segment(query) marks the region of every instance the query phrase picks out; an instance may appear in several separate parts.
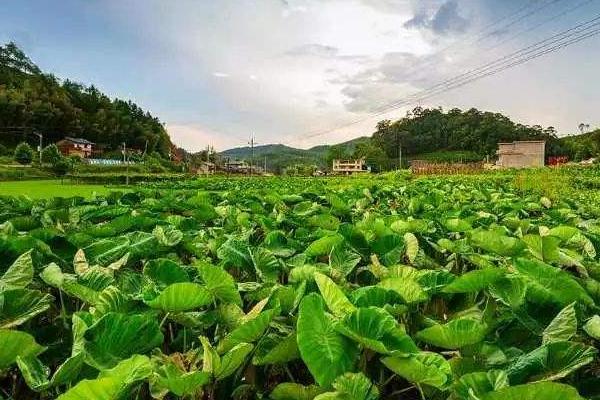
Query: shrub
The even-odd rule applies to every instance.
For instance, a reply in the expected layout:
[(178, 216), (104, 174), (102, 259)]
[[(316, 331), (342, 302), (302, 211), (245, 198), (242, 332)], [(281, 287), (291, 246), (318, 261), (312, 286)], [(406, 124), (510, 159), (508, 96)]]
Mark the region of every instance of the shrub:
[(63, 157), (57, 146), (55, 144), (51, 144), (43, 149), (42, 154), (42, 160), (44, 163), (48, 163), (54, 165), (62, 159)]
[(9, 151), (8, 151), (7, 147), (1, 144), (0, 145), (0, 156), (4, 156), (8, 154)]
[(14, 154), (14, 158), (19, 164), (26, 165), (31, 164), (32, 160), (33, 160), (34, 152), (30, 145), (22, 141), (15, 149)]
[(69, 158), (62, 157), (61, 158), (54, 162), (52, 166), (52, 171), (58, 176), (63, 176), (65, 175), (72, 170), (73, 167), (72, 162)]

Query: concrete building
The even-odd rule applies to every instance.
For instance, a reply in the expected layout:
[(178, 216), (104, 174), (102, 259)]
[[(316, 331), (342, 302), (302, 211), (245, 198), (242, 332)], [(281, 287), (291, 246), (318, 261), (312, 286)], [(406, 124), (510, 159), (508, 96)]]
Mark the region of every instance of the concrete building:
[(498, 158), (496, 165), (505, 168), (541, 167), (545, 165), (545, 141), (516, 141), (511, 143), (499, 143), (497, 152)]
[(93, 143), (85, 139), (79, 138), (65, 137), (64, 139), (56, 143), (56, 145), (64, 156), (70, 156), (74, 155), (83, 158), (88, 158), (92, 156), (94, 143)]
[(364, 159), (352, 160), (344, 160), (334, 159), (333, 162), (332, 169), (333, 173), (340, 174), (344, 174), (349, 175), (355, 173), (369, 172)]

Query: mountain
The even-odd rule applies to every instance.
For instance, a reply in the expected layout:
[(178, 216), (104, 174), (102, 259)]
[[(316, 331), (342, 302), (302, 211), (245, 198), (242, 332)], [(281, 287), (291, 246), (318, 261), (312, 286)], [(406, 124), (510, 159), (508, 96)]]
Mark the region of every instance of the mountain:
[(82, 138), (93, 142), (106, 153), (118, 150), (124, 141), (128, 148), (156, 152), (167, 157), (173, 145), (161, 121), (131, 101), (111, 98), (93, 86), (87, 86), (67, 80), (61, 80), (53, 75), (45, 73), (28, 58), (26, 54), (13, 43), (0, 46), (0, 144), (11, 148), (23, 140), (36, 145), (37, 138), (31, 132), (40, 132), (44, 138), (44, 145), (57, 142), (67, 136)]
[[(332, 145), (321, 145), (306, 149), (300, 149), (280, 144), (270, 144), (254, 146), (254, 164), (263, 165), (266, 159), (268, 170), (279, 173), (285, 167), (297, 164), (305, 164), (316, 165), (322, 168), (326, 166), (327, 162), (327, 154)], [(225, 150), (220, 153), (221, 156), (233, 160), (244, 160), (249, 161), (252, 157), (252, 149), (248, 146)], [(346, 153), (352, 153), (357, 144), (370, 141), (369, 137), (360, 137), (333, 146), (344, 148)]]

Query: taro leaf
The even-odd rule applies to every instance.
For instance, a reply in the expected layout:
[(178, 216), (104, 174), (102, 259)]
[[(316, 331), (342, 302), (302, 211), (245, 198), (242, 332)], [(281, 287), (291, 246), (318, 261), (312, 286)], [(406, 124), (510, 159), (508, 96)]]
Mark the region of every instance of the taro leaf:
[(418, 352), (418, 349), (412, 340), (397, 324), (395, 320), (389, 313), (382, 309), (375, 307), (357, 309), (345, 318), (341, 323), (335, 324), (335, 329), (345, 336), (355, 341), (361, 345), (378, 353), (390, 355), (394, 353), (400, 353), (405, 354)]
[(318, 295), (312, 292), (301, 301), (297, 326), (297, 336), (298, 346), (302, 359), (317, 382), (323, 387), (327, 387), (340, 375), (351, 370), (358, 355), (358, 348), (353, 342), (336, 331), (333, 324), (325, 313), (323, 299)]
[(86, 360), (89, 364), (99, 369), (109, 368), (116, 365), (122, 360), (134, 354), (142, 354), (160, 345), (164, 340), (155, 317), (151, 314), (134, 314), (108, 313), (88, 328), (84, 335), (86, 340), (85, 344)]
[(100, 292), (94, 305), (97, 312), (101, 315), (110, 312), (128, 312), (132, 305), (128, 296), (124, 294), (121, 290), (114, 286), (110, 286)]
[(203, 348), (203, 371), (212, 374), (218, 369), (220, 368), (220, 358), (218, 354), (214, 348), (210, 343), (209, 339), (204, 336), (200, 336), (200, 340), (202, 344)]
[(368, 307), (372, 306), (379, 307), (383, 307), (387, 305), (402, 304), (403, 301), (399, 294), (392, 290), (390, 290), (376, 286), (364, 286), (354, 290), (351, 294), (351, 300), (356, 307)]
[(198, 266), (198, 270), (207, 290), (218, 300), (228, 303), (233, 303), (241, 306), (243, 304), (235, 282), (232, 276), (224, 270), (222, 268), (205, 263)]
[(222, 354), (227, 352), (237, 345), (243, 343), (252, 343), (259, 339), (263, 335), (277, 311), (276, 309), (272, 309), (263, 312), (257, 317), (243, 324), (236, 328), (219, 342), (217, 349), (218, 353)]
[(326, 390), (316, 385), (303, 386), (303, 385), (297, 383), (281, 383), (275, 387), (269, 396), (270, 399), (275, 400), (313, 400), (318, 395), (324, 392)]
[(395, 373), (413, 383), (429, 385), (441, 389), (450, 384), (452, 373), (450, 365), (442, 355), (430, 352), (421, 352), (416, 354), (405, 357), (398, 356), (394, 357), (386, 357), (381, 360), (384, 365)]
[(515, 256), (522, 253), (525, 248), (524, 242), (519, 239), (501, 234), (495, 231), (490, 231), (480, 230), (472, 232), (470, 239), (472, 245), (489, 252), (502, 256)]
[(199, 392), (202, 386), (210, 382), (210, 374), (202, 371), (194, 371), (188, 372), (181, 370), (178, 366), (168, 360), (166, 363), (155, 368), (150, 380), (151, 392), (158, 398), (162, 398), (168, 391), (180, 397), (191, 396)]
[(473, 229), (469, 222), (463, 219), (457, 218), (450, 218), (443, 221), (444, 227), (450, 232), (467, 232)]
[(85, 353), (81, 352), (80, 353), (73, 355), (64, 361), (56, 370), (53, 375), (51, 379), (50, 384), (54, 387), (70, 383), (76, 381), (84, 364), (85, 358)]
[(575, 303), (571, 303), (560, 311), (556, 316), (544, 330), (543, 333), (542, 343), (544, 344), (552, 342), (563, 341), (568, 341), (576, 334), (577, 328), (577, 319), (576, 312), (574, 307)]
[(87, 303), (94, 304), (96, 303), (98, 296), (98, 292), (77, 282), (76, 278), (72, 275), (64, 274), (58, 265), (51, 263), (39, 274), (42, 280), (49, 285), (60, 289), (69, 295), (77, 298)]
[(338, 218), (332, 215), (328, 214), (317, 214), (319, 215), (314, 215), (308, 218), (306, 222), (310, 226), (318, 227), (324, 229), (334, 231), (338, 229), (340, 222)]
[(486, 269), (470, 271), (458, 277), (452, 282), (441, 290), (445, 293), (466, 293), (477, 292), (486, 288), (491, 284), (497, 281), (505, 275), (505, 270), (498, 268), (486, 268)]
[(32, 257), (32, 252), (31, 250), (20, 255), (12, 264), (0, 278), (0, 291), (11, 289), (17, 289), (24, 288), (32, 282), (34, 271)]
[(379, 397), (379, 391), (375, 385), (362, 373), (347, 373), (340, 376), (334, 381), (333, 386), (336, 391), (321, 394), (315, 397), (314, 400), (377, 400)]
[(510, 275), (496, 281), (490, 288), (491, 295), (499, 300), (506, 305), (514, 309), (518, 309), (523, 304), (525, 300), (527, 288), (527, 281), (524, 277), (516, 275)]
[(583, 328), (588, 335), (597, 340), (600, 340), (600, 316), (596, 315), (593, 316), (593, 317), (588, 320), (585, 324)]
[(427, 232), (428, 228), (428, 223), (426, 220), (418, 219), (406, 220), (408, 221), (398, 220), (391, 224), (391, 229), (396, 232), (402, 234), (407, 232), (418, 233), (423, 233)]
[(405, 249), (405, 243), (402, 237), (397, 234), (391, 234), (380, 237), (373, 245), (373, 251), (377, 254), (384, 265), (391, 266), (399, 263), (402, 259)]
[(254, 269), (263, 282), (277, 282), (280, 273), (282, 269), (282, 265), (271, 251), (263, 248), (257, 248), (250, 251), (250, 255)]
[(544, 345), (530, 352), (519, 357), (510, 364), (506, 371), (509, 377), (511, 384), (516, 384), (531, 381), (545, 381), (562, 379), (583, 366), (592, 362), (597, 354), (597, 350), (593, 347), (579, 343), (567, 342), (552, 342)]
[(219, 367), (214, 372), (215, 379), (220, 380), (224, 379), (232, 374), (243, 364), (245, 360), (248, 355), (252, 350), (254, 346), (248, 343), (240, 343), (224, 354), (221, 359)]
[(503, 371), (499, 370), (490, 370), (486, 372), (475, 372), (462, 375), (454, 384), (452, 389), (457, 399), (466, 400), (478, 399), (487, 393), (500, 390), (509, 386), (507, 374)]
[(179, 230), (169, 226), (163, 226), (159, 225), (154, 228), (152, 233), (156, 238), (160, 244), (167, 247), (171, 247), (175, 246), (180, 243), (183, 238), (183, 233)]
[(160, 309), (167, 312), (176, 312), (187, 311), (213, 303), (213, 296), (205, 287), (199, 284), (190, 282), (173, 283), (165, 289), (155, 298), (146, 302), (151, 308)]
[(46, 348), (36, 343), (35, 338), (26, 332), (4, 329), (0, 329), (0, 371), (14, 363), (18, 357), (27, 358), (36, 356), (43, 352)]
[(279, 364), (284, 364), (300, 357), (297, 343), (296, 332), (293, 332), (284, 338), (277, 337), (279, 336), (271, 337), (267, 336), (258, 347), (253, 358), (253, 364), (256, 365)]
[(419, 331), (416, 335), (416, 338), (432, 345), (447, 349), (458, 349), (467, 345), (471, 345), (481, 342), (485, 337), (488, 331), (488, 327), (482, 322), (469, 318), (459, 318), (451, 321), (445, 324), (437, 324)]
[(174, 283), (185, 282), (189, 282), (189, 277), (186, 271), (174, 261), (167, 259), (155, 259), (147, 262), (144, 266), (143, 271), (143, 275), (147, 277), (160, 286), (165, 287)]
[(241, 269), (245, 269), (252, 266), (251, 256), (249, 252), (249, 245), (247, 242), (231, 237), (219, 247), (216, 255), (228, 265)]
[(93, 242), (93, 243), (83, 249), (83, 250), (87, 257), (93, 264), (97, 264), (103, 266), (107, 265), (119, 259), (129, 252), (130, 240), (124, 236), (117, 236), (119, 237), (101, 239)]
[(403, 277), (392, 277), (383, 280), (377, 285), (385, 289), (394, 291), (396, 293), (402, 298), (403, 302), (409, 304), (423, 302), (428, 300), (428, 297), (422, 286), (415, 280), (408, 276)]
[(352, 249), (358, 253), (363, 257), (367, 258), (370, 253), (370, 247), (368, 242), (363, 231), (356, 227), (350, 224), (342, 224), (339, 229), (339, 232), (343, 235), (348, 246)]
[(111, 262), (113, 262), (119, 259), (129, 252), (131, 257), (134, 259), (139, 259), (154, 256), (160, 251), (162, 246), (154, 235), (146, 232), (132, 232), (127, 234), (128, 244), (127, 252)]
[(354, 305), (350, 302), (342, 291), (330, 278), (323, 274), (315, 272), (314, 277), (322, 296), (331, 312), (337, 316), (343, 316), (355, 310)]
[(314, 241), (306, 248), (305, 253), (307, 257), (315, 257), (320, 256), (329, 255), (334, 247), (338, 247), (344, 242), (344, 238), (342, 235), (335, 233), (337, 234), (328, 235), (320, 238)]
[(0, 328), (11, 328), (22, 324), (37, 315), (47, 310), (53, 302), (53, 297), (48, 294), (44, 294), (37, 290), (17, 289), (0, 292)]
[(50, 369), (46, 366), (36, 357), (17, 357), (16, 362), (21, 373), (28, 387), (37, 392), (45, 390), (50, 386), (50, 382), (48, 378), (50, 371)]
[(560, 259), (559, 250), (560, 239), (553, 236), (542, 236), (530, 234), (523, 236), (523, 240), (527, 245), (529, 249), (536, 258), (546, 262), (556, 262)]
[(547, 399), (574, 400), (584, 400), (578, 393), (574, 387), (564, 384), (549, 382), (539, 382), (529, 384), (507, 387), (497, 391), (486, 393), (480, 400), (543, 400)]
[(528, 298), (539, 304), (554, 303), (564, 307), (575, 301), (592, 305), (593, 301), (587, 293), (573, 277), (568, 273), (559, 268), (553, 267), (540, 261), (517, 258), (513, 265), (517, 272), (527, 280), (528, 286), (527, 294)]
[(403, 239), (405, 243), (406, 249), (406, 255), (410, 263), (413, 264), (418, 254), (419, 250), (419, 245), (418, 240), (414, 234), (408, 232), (404, 234)]
[(348, 276), (355, 268), (361, 260), (361, 256), (353, 251), (348, 249), (343, 246), (339, 246), (334, 248), (331, 252), (329, 256), (329, 265), (331, 269), (336, 271), (340, 273), (344, 277)]
[(122, 361), (113, 368), (101, 371), (97, 378), (92, 380), (83, 380), (66, 392), (57, 398), (57, 400), (111, 400), (123, 398), (127, 391), (133, 384), (149, 377), (152, 372), (152, 366), (148, 357), (140, 355), (135, 355), (130, 358)]
[(290, 246), (285, 232), (278, 230), (272, 231), (267, 234), (263, 242), (263, 247), (268, 249), (277, 256), (285, 258), (291, 257), (295, 253), (295, 249)]

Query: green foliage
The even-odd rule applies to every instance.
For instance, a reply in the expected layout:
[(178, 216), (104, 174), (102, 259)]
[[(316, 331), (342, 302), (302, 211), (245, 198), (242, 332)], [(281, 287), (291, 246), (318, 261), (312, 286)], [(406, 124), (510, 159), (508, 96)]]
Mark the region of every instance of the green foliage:
[[(554, 198), (515, 186), (515, 172), (481, 176), (407, 179), (402, 173), (345, 179), (317, 178), (206, 179), (138, 185), (130, 191), (96, 196), (40, 199), (0, 196), (0, 385), (4, 397), (35, 399), (265, 398), (328, 400), (407, 398), (466, 400), (508, 398), (596, 398), (600, 393), (596, 387), (600, 325), (597, 303), (600, 299), (600, 224), (600, 196)], [(586, 169), (573, 169), (575, 180), (587, 181), (592, 174)]]
[(34, 154), (33, 150), (28, 143), (22, 142), (17, 145), (14, 152), (14, 158), (19, 164), (26, 165), (31, 164), (33, 160)]

